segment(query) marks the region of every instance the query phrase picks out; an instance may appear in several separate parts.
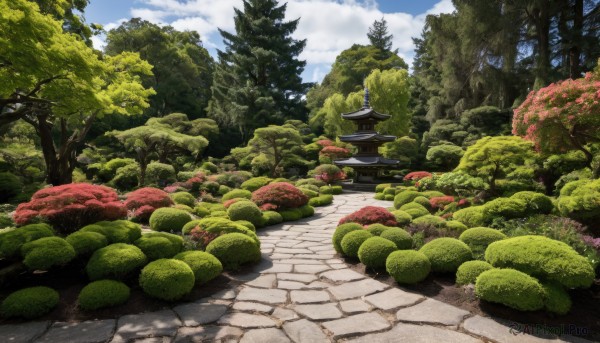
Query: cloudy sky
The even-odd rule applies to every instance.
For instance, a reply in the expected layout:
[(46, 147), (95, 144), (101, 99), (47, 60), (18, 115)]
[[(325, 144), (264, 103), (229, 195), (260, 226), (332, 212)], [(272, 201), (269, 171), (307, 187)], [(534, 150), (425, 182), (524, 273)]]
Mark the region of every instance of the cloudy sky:
[[(388, 28), (393, 37), (393, 48), (399, 49), (399, 55), (411, 66), (414, 50), (411, 37), (419, 37), (427, 14), (451, 13), (454, 9), (450, 0), (288, 0), (286, 16), (288, 20), (300, 18), (300, 23), (294, 34), (295, 39), (307, 39), (307, 45), (300, 58), (307, 61), (307, 66), (302, 76), (306, 82), (320, 82), (329, 70), (337, 55), (354, 44), (368, 44), (366, 33), (374, 21), (384, 17), (388, 23)], [(204, 45), (215, 58), (216, 50), (224, 47), (217, 27), (234, 33), (234, 7), (242, 8), (242, 0), (92, 0), (86, 9), (85, 17), (88, 23), (99, 23), (109, 30), (132, 17), (139, 17), (161, 25), (168, 24), (179, 30), (194, 30), (200, 33)], [(100, 49), (103, 44), (103, 37), (94, 37), (94, 45)]]

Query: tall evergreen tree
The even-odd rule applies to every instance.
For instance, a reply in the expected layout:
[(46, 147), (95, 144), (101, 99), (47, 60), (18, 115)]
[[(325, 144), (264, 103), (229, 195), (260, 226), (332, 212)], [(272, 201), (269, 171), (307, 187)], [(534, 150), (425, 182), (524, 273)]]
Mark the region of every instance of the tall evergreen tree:
[(382, 17), (380, 21), (375, 20), (373, 24), (369, 29), (367, 35), (372, 45), (378, 48), (383, 51), (391, 51), (393, 35), (388, 34), (387, 21)]
[(245, 142), (250, 137), (254, 129), (272, 124), (281, 124), (286, 119), (305, 119), (306, 109), (302, 97), (311, 85), (302, 82), (300, 75), (304, 69), (306, 62), (298, 60), (298, 56), (305, 47), (306, 40), (295, 40), (290, 36), (296, 29), (300, 19), (284, 22), (286, 4), (279, 6), (276, 0), (243, 0), (243, 11), (235, 8), (235, 34), (219, 30), (224, 39), (225, 51), (218, 51), (219, 61), (215, 72), (212, 90), (212, 98), (208, 106), (209, 115), (225, 127), (236, 128)]

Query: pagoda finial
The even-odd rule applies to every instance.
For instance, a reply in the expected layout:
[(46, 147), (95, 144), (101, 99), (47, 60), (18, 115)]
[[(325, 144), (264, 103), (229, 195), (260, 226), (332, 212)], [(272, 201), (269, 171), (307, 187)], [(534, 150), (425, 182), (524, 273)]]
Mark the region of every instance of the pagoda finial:
[(363, 108), (368, 108), (370, 107), (369, 102), (369, 92), (368, 87), (365, 86), (365, 90), (364, 101)]

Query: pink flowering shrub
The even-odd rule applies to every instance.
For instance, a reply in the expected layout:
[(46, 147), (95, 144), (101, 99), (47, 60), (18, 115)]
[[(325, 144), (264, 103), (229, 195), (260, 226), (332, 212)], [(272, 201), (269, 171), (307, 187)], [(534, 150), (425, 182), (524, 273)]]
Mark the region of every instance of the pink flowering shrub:
[(368, 206), (363, 208), (344, 217), (340, 220), (338, 226), (345, 223), (354, 222), (365, 226), (377, 223), (382, 224), (386, 226), (396, 226), (397, 224), (395, 216), (390, 212), (386, 209), (382, 207)]
[(338, 167), (334, 165), (330, 164), (321, 164), (314, 169), (311, 173), (317, 180), (321, 180), (329, 184), (346, 178), (346, 174)]
[(135, 221), (142, 222), (148, 222), (149, 219), (151, 215), (151, 214), (157, 209), (149, 205), (143, 205), (133, 211), (133, 217)]
[(149, 187), (145, 187), (131, 192), (126, 195), (125, 205), (128, 210), (133, 211), (135, 220), (139, 222), (146, 222), (154, 211), (155, 210), (162, 207), (168, 207), (174, 204), (168, 193), (160, 189)]
[(334, 146), (325, 146), (319, 153), (320, 155), (325, 156), (332, 160), (349, 157), (351, 154), (349, 150), (345, 148)]
[(126, 206), (119, 200), (115, 190), (109, 187), (84, 183), (75, 183), (47, 188), (38, 191), (34, 194), (29, 202), (20, 204), (16, 209), (14, 220), (17, 225), (23, 225), (40, 220), (47, 222), (57, 229), (66, 233), (74, 231), (88, 224), (106, 220), (110, 221), (125, 218), (127, 214)]
[(252, 199), (259, 207), (265, 204), (275, 205), (277, 210), (297, 208), (306, 205), (308, 202), (308, 197), (301, 192), (297, 187), (285, 182), (275, 182), (260, 188), (252, 193)]
[(429, 199), (430, 204), (432, 208), (436, 208), (441, 209), (445, 207), (447, 205), (454, 202), (455, 200), (453, 196), (442, 196), (438, 197), (433, 197)]
[(322, 140), (318, 140), (316, 143), (321, 146), (323, 147), (332, 146), (335, 144), (333, 141), (326, 139)]
[(262, 211), (273, 211), (277, 210), (278, 206), (274, 204), (270, 203), (266, 203), (261, 205), (260, 204), (259, 209)]
[(403, 180), (406, 181), (418, 181), (424, 178), (432, 177), (432, 174), (428, 172), (424, 171), (416, 171), (414, 172), (408, 173), (404, 178)]

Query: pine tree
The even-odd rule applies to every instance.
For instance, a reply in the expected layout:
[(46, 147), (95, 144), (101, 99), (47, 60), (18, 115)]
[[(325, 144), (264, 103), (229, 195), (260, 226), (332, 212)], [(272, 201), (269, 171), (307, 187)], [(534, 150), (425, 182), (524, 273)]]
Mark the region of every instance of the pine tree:
[(225, 51), (218, 51), (219, 61), (215, 72), (212, 90), (213, 97), (208, 107), (209, 115), (224, 126), (237, 128), (245, 141), (252, 136), (254, 129), (272, 124), (281, 124), (286, 119), (305, 119), (306, 109), (302, 98), (311, 84), (302, 83), (300, 75), (304, 69), (306, 62), (298, 60), (298, 56), (305, 47), (306, 40), (292, 40), (291, 35), (296, 29), (300, 19), (284, 22), (286, 4), (279, 6), (276, 0), (243, 0), (243, 12), (235, 8), (235, 34), (219, 30), (224, 39)]
[(386, 20), (382, 17), (380, 21), (375, 20), (373, 24), (369, 29), (367, 35), (372, 45), (378, 48), (383, 51), (391, 51), (393, 35), (388, 35), (388, 31), (387, 24)]

